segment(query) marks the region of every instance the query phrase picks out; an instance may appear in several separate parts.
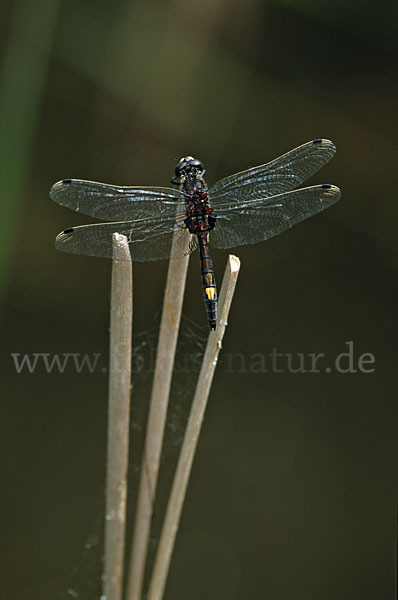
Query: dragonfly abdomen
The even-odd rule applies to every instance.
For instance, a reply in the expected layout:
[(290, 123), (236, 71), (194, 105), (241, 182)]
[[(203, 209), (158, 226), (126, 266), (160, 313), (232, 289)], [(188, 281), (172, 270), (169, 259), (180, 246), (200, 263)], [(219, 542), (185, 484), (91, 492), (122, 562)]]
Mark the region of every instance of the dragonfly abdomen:
[(209, 252), (207, 237), (206, 233), (206, 239), (203, 235), (198, 235), (201, 265), (201, 269), (204, 301), (206, 310), (208, 317), (209, 326), (211, 330), (216, 330), (217, 314), (217, 293), (212, 261)]

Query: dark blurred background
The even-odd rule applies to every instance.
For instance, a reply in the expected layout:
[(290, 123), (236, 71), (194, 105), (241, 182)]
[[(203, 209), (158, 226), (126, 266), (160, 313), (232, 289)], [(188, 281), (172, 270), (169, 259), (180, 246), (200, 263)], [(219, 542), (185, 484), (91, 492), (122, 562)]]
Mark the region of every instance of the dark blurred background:
[[(110, 265), (109, 261), (57, 253), (52, 240), (62, 228), (91, 221), (51, 202), (47, 191), (56, 180), (72, 177), (129, 185), (167, 185), (180, 156), (196, 154), (206, 165), (208, 183), (252, 165), (263, 163), (315, 137), (330, 137), (338, 147), (336, 158), (308, 183), (332, 183), (341, 187), (343, 196), (338, 204), (267, 243), (238, 248), (241, 272), (195, 462), (165, 595), (166, 600), (193, 599), (391, 599), (396, 598), (396, 419), (396, 232), (398, 211), (396, 193), (398, 4), (385, 0), (379, 2), (303, 0), (183, 2), (179, 0), (4, 0), (1, 4), (0, 180), (2, 233), (0, 247), (2, 418), (1, 422), (2, 536), (1, 597), (23, 600), (94, 599), (100, 596), (102, 515), (106, 440), (107, 376), (100, 369), (91, 374), (68, 367), (63, 374), (38, 366), (33, 373), (17, 371), (12, 354), (100, 353), (103, 366), (108, 359)], [(167, 268), (164, 262), (134, 264), (134, 333), (141, 349), (155, 343)], [(197, 372), (193, 366), (175, 379), (153, 535), (153, 549)], [(180, 357), (197, 351), (207, 333), (197, 255), (190, 260)], [(255, 372), (253, 355), (268, 356), (275, 347), (280, 354), (296, 355), (323, 352), (326, 358), (320, 373), (284, 372)], [(132, 508), (150, 384), (149, 373), (139, 372), (133, 389)], [(374, 355), (373, 373), (324, 370), (351, 342), (355, 361), (365, 352)], [(212, 252), (217, 279), (220, 285), (228, 252)]]

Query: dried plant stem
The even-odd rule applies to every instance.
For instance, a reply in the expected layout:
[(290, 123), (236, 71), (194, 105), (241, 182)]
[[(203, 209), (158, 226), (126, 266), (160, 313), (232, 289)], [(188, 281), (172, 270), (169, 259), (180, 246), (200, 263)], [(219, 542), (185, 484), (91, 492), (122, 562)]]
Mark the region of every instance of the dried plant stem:
[[(141, 473), (129, 569), (126, 600), (140, 600), (142, 591), (151, 522), (161, 454), (176, 347), (181, 315), (189, 255), (187, 254), (183, 258), (176, 260), (170, 259), (163, 307), (154, 377), (149, 412), (145, 445)], [(172, 255), (187, 253), (190, 235), (187, 232), (186, 236), (180, 236), (173, 241)]]
[(125, 535), (127, 482), (131, 373), (132, 302), (132, 265), (128, 243), (125, 236), (115, 233), (113, 237), (113, 258), (111, 300), (109, 398), (107, 467), (106, 480), (105, 545), (105, 557), (103, 595), (108, 600), (122, 600)]
[(216, 331), (209, 334), (208, 340), (184, 438), (179, 458), (160, 539), (147, 600), (161, 600), (164, 590), (174, 544), (186, 491), (208, 397), (224, 334), (230, 307), (241, 263), (237, 257), (230, 255), (225, 271), (220, 293), (219, 308), (219, 317)]

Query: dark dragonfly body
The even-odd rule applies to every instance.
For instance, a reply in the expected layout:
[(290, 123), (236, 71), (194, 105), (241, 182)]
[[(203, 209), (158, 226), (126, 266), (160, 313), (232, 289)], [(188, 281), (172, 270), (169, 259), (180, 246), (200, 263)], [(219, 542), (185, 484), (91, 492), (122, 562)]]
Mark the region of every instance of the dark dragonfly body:
[(186, 208), (186, 216), (184, 222), (190, 233), (197, 236), (200, 254), (202, 280), (204, 300), (210, 329), (215, 331), (217, 318), (217, 293), (212, 261), (209, 253), (208, 234), (214, 228), (216, 220), (209, 202), (207, 187), (203, 178), (204, 170), (201, 162), (189, 156), (181, 159), (175, 170), (176, 175), (171, 182), (181, 186), (181, 191), (185, 194)]
[[(297, 223), (323, 210), (337, 201), (341, 194), (337, 187), (327, 184), (295, 189), (331, 159), (336, 151), (333, 143), (325, 139), (317, 139), (301, 146), (266, 164), (251, 168), (222, 179), (208, 188), (203, 178), (205, 172), (201, 162), (190, 156), (182, 158), (178, 164), (171, 182), (176, 187), (140, 187), (118, 186), (82, 180), (68, 179), (56, 183), (50, 190), (50, 197), (61, 205), (108, 222), (69, 228), (60, 233), (56, 239), (56, 247), (62, 251), (93, 256), (112, 257), (112, 233), (118, 232), (128, 237), (132, 260), (144, 261), (177, 258), (199, 247), (204, 298), (210, 329), (216, 329), (217, 313), (217, 293), (212, 261), (209, 250), (209, 241), (215, 248), (229, 248), (245, 244), (252, 244), (273, 237)], [(191, 236), (188, 250), (181, 254), (173, 242), (181, 236), (186, 236), (187, 229)]]

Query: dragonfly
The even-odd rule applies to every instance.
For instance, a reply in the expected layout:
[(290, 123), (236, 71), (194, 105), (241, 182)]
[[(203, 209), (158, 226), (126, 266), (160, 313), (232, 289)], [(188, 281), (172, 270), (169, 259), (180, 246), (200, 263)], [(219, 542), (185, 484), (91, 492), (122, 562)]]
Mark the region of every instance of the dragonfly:
[[(315, 139), (298, 147), (268, 163), (252, 167), (224, 178), (208, 187), (204, 179), (205, 170), (201, 161), (191, 156), (180, 158), (170, 183), (175, 187), (153, 187), (121, 186), (76, 179), (65, 179), (54, 184), (50, 191), (50, 197), (61, 205), (103, 221), (111, 221), (68, 228), (56, 237), (55, 243), (57, 250), (84, 255), (113, 258), (112, 234), (116, 232), (127, 236), (132, 261), (149, 261), (180, 258), (199, 247), (204, 301), (210, 330), (215, 330), (217, 321), (217, 289), (209, 246), (225, 249), (267, 240), (309, 217), (329, 207), (340, 199), (341, 193), (337, 186), (326, 184), (296, 189), (330, 160), (336, 152), (336, 146), (328, 139)], [(188, 243), (177, 243), (184, 235)]]

